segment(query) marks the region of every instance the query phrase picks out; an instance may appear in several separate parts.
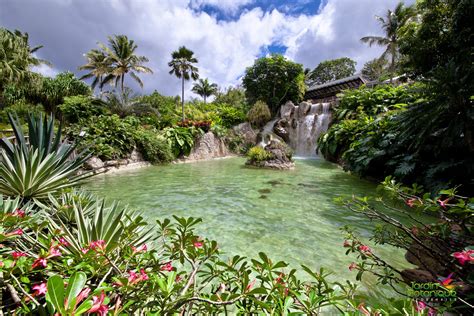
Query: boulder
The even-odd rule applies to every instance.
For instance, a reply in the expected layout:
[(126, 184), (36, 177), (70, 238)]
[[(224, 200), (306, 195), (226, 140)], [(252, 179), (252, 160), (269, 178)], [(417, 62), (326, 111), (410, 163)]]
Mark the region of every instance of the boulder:
[(281, 106), (280, 111), (280, 116), (282, 119), (289, 120), (291, 116), (295, 110), (295, 106), (291, 101), (287, 101), (284, 105)]
[(212, 132), (207, 132), (196, 140), (194, 147), (186, 159), (187, 161), (202, 160), (206, 160), (214, 158), (223, 157), (229, 155), (229, 151), (223, 140), (214, 135)]
[(86, 161), (83, 166), (84, 169), (87, 170), (96, 170), (100, 169), (104, 167), (104, 163), (100, 158), (96, 157), (92, 157)]
[(311, 108), (311, 103), (307, 102), (303, 101), (305, 102), (301, 102), (298, 106), (298, 111), (297, 115), (299, 119), (303, 119), (309, 112)]
[(279, 119), (281, 120), (277, 121), (273, 128), (273, 132), (278, 136), (281, 137), (287, 144), (289, 141), (289, 133), (288, 129), (290, 128), (290, 122), (285, 119)]
[(271, 169), (284, 170), (294, 169), (295, 165), (292, 159), (292, 152), (290, 148), (285, 144), (281, 142), (275, 140), (271, 140), (269, 144), (265, 146), (264, 150), (271, 153), (271, 158), (267, 160), (263, 161), (254, 161), (249, 159), (246, 163), (246, 165), (255, 167)]
[(244, 143), (249, 144), (256, 144), (257, 140), (257, 133), (252, 127), (250, 123), (246, 122), (233, 127), (233, 131), (237, 136), (241, 137)]
[(130, 163), (144, 161), (144, 159), (141, 153), (135, 148), (130, 155), (129, 160)]

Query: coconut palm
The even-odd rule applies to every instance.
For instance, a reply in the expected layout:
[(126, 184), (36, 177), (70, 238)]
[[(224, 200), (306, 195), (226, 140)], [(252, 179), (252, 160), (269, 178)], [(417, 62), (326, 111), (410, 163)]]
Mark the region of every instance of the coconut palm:
[(87, 63), (84, 65), (79, 67), (79, 70), (88, 70), (89, 72), (81, 77), (81, 80), (85, 79), (94, 78), (94, 79), (91, 85), (92, 89), (95, 89), (96, 86), (99, 86), (100, 91), (102, 92), (103, 85), (103, 81), (104, 77), (108, 75), (111, 71), (111, 64), (104, 51), (96, 49), (91, 49), (88, 53), (84, 55), (87, 59)]
[(168, 64), (171, 69), (169, 72), (171, 74), (175, 74), (176, 77), (182, 79), (182, 95), (181, 99), (182, 107), (182, 120), (185, 121), (184, 106), (184, 81), (192, 79), (195, 80), (199, 79), (198, 68), (193, 65), (199, 61), (193, 56), (194, 52), (188, 49), (184, 45), (176, 51), (172, 52), (172, 60)]
[(396, 61), (399, 58), (398, 43), (399, 36), (398, 35), (399, 31), (407, 22), (411, 18), (416, 14), (413, 6), (405, 7), (404, 2), (399, 2), (394, 11), (388, 9), (385, 17), (376, 16), (376, 19), (381, 23), (385, 36), (368, 36), (361, 38), (361, 42), (368, 43), (370, 47), (374, 44), (380, 46), (385, 47), (385, 50), (380, 57), (381, 60), (389, 60), (389, 67), (391, 75), (390, 81), (394, 77)]
[(206, 102), (208, 97), (218, 92), (218, 88), (217, 84), (214, 83), (210, 84), (207, 78), (205, 79), (199, 79), (199, 82), (194, 84), (192, 91), (199, 95), (203, 98), (205, 104)]
[(109, 47), (101, 43), (98, 44), (106, 55), (107, 63), (110, 63), (110, 69), (105, 77), (102, 81), (102, 86), (114, 79), (116, 88), (120, 82), (121, 89), (123, 93), (125, 75), (129, 73), (132, 78), (143, 88), (143, 83), (136, 73), (154, 73), (151, 69), (143, 65), (145, 63), (149, 61), (145, 56), (139, 56), (135, 54), (137, 47), (133, 40), (129, 40), (127, 36), (123, 35), (116, 35), (113, 37), (108, 36), (108, 43)]

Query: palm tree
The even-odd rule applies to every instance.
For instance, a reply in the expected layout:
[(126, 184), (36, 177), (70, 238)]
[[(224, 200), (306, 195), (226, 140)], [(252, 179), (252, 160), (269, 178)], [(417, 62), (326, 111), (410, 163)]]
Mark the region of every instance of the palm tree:
[(102, 86), (110, 81), (115, 80), (115, 87), (120, 82), (122, 93), (124, 90), (124, 80), (127, 73), (143, 88), (143, 83), (136, 73), (154, 73), (151, 69), (143, 65), (145, 63), (149, 61), (145, 56), (134, 55), (137, 47), (133, 40), (129, 40), (127, 36), (123, 35), (116, 35), (113, 37), (108, 37), (109, 48), (100, 42), (99, 45), (106, 55), (107, 62), (110, 63), (110, 70), (107, 76), (102, 81)]
[(192, 91), (203, 97), (204, 103), (206, 103), (207, 97), (217, 93), (218, 89), (218, 85), (214, 83), (210, 84), (207, 78), (205, 79), (199, 79), (199, 82), (194, 84)]
[(89, 72), (81, 77), (80, 80), (91, 78), (93, 77), (94, 79), (91, 86), (93, 90), (98, 85), (101, 92), (102, 92), (103, 84), (104, 77), (111, 72), (111, 65), (110, 61), (104, 51), (96, 49), (91, 49), (88, 53), (84, 55), (87, 59), (87, 63), (84, 65), (79, 67), (79, 70), (88, 70)]
[(398, 45), (398, 31), (416, 14), (413, 6), (405, 7), (404, 2), (399, 2), (394, 11), (388, 9), (385, 17), (376, 16), (376, 19), (381, 23), (385, 36), (368, 36), (361, 38), (361, 41), (370, 45), (368, 46), (376, 45), (386, 47), (385, 50), (379, 59), (382, 60), (389, 60), (389, 67), (391, 75), (390, 80), (391, 82), (394, 76), (396, 63), (399, 56)]
[(177, 51), (171, 52), (172, 60), (168, 64), (171, 69), (169, 72), (171, 74), (175, 74), (175, 76), (182, 79), (182, 95), (181, 99), (182, 107), (182, 120), (185, 121), (184, 106), (184, 81), (192, 79), (195, 80), (199, 79), (198, 68), (193, 65), (199, 61), (193, 56), (193, 51), (189, 50), (185, 46), (181, 46)]

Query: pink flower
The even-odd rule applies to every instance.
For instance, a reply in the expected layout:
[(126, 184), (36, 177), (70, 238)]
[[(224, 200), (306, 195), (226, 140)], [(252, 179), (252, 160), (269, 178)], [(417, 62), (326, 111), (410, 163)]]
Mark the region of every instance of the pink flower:
[(414, 301), (413, 304), (414, 302), (414, 307), (417, 312), (420, 312), (424, 310), (427, 306), (425, 302), (421, 301)]
[(64, 246), (66, 247), (70, 245), (70, 244), (64, 237), (60, 237), (59, 240), (60, 245)]
[(6, 234), (7, 235), (4, 235), (8, 237), (17, 235), (20, 236), (24, 233), (22, 229), (20, 228), (17, 229), (11, 232)]
[(349, 270), (351, 271), (355, 269), (357, 269), (357, 264), (354, 262), (352, 262), (349, 266)]
[(346, 240), (345, 240), (343, 244), (343, 247), (351, 247), (352, 245), (352, 243), (350, 241)]
[(57, 246), (51, 246), (49, 250), (49, 253), (48, 258), (56, 257), (61, 256), (61, 252), (57, 248)]
[(33, 262), (32, 266), (32, 270), (33, 269), (39, 266), (47, 267), (47, 259), (43, 258), (38, 258)]
[(89, 245), (90, 249), (95, 250), (101, 251), (105, 250), (106, 243), (105, 240), (98, 240), (96, 241), (91, 241)]
[(3, 268), (5, 265), (6, 264), (2, 261), (0, 261), (0, 268)]
[(430, 307), (428, 311), (428, 314), (426, 315), (431, 316), (436, 316), (437, 314), (437, 313), (436, 309), (435, 309), (431, 307)]
[(203, 247), (203, 243), (199, 241), (194, 241), (196, 242), (193, 242), (194, 247), (198, 248), (202, 248)]
[(456, 252), (452, 255), (458, 260), (461, 265), (463, 265), (467, 262), (472, 262), (474, 261), (474, 257), (472, 255), (474, 254), (474, 250), (465, 250), (461, 252)]
[(96, 313), (100, 315), (101, 316), (105, 316), (107, 315), (108, 307), (107, 305), (103, 305), (104, 300), (105, 296), (103, 290), (100, 296), (101, 297), (93, 296), (92, 298), (93, 302), (93, 306), (89, 309), (88, 313)]
[(162, 271), (166, 271), (171, 272), (173, 269), (171, 262), (169, 262), (165, 263), (165, 264), (161, 266), (160, 270)]
[(12, 215), (15, 216), (19, 217), (20, 218), (24, 218), (26, 214), (25, 211), (21, 210), (22, 209), (18, 209), (14, 211)]
[(254, 280), (249, 283), (246, 288), (246, 292), (250, 291), (251, 287), (252, 288), (256, 282), (255, 278)]
[(77, 297), (76, 302), (76, 306), (82, 301), (90, 295), (91, 289), (89, 288), (84, 288), (79, 294)]
[(89, 251), (90, 250), (89, 247), (83, 247), (85, 248), (81, 248), (81, 252), (84, 254), (87, 254)]
[(12, 253), (12, 255), (15, 260), (21, 257), (26, 257), (27, 255), (26, 253), (22, 252), (16, 252), (16, 251)]
[(446, 205), (447, 206), (449, 205), (447, 204), (451, 198), (448, 198), (444, 200), (438, 199), (437, 202), (439, 202), (440, 206), (444, 209), (446, 209)]
[(365, 245), (360, 245), (358, 249), (366, 254), (370, 254), (371, 252), (371, 251), (370, 247), (369, 247)]
[(139, 278), (138, 274), (133, 271), (129, 271), (129, 275), (128, 280), (129, 284), (133, 284), (137, 283)]
[(407, 199), (405, 202), (406, 205), (412, 208), (413, 206), (414, 208), (414, 202), (418, 201), (417, 200), (413, 198), (409, 198), (411, 199)]
[(144, 244), (138, 247), (131, 246), (132, 250), (133, 250), (133, 254), (141, 252), (146, 252), (147, 250), (147, 246), (148, 245)]
[(32, 288), (35, 292), (34, 291), (33, 296), (37, 296), (46, 294), (47, 290), (47, 286), (45, 282), (38, 284), (33, 286)]
[(141, 269), (140, 272), (142, 281), (143, 279), (144, 281), (149, 279), (148, 275), (146, 274), (144, 269)]

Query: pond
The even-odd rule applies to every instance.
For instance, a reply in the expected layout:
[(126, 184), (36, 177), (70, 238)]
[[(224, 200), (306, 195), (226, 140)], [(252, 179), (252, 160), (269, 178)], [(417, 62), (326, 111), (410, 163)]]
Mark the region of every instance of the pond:
[[(336, 165), (321, 159), (297, 159), (295, 171), (280, 171), (245, 168), (243, 158), (228, 158), (219, 160), (151, 167), (97, 176), (85, 187), (102, 196), (121, 201), (140, 211), (152, 221), (174, 215), (200, 217), (204, 220), (198, 227), (198, 234), (218, 241), (221, 249), (229, 256), (236, 254), (254, 257), (262, 250), (272, 258), (287, 261), (294, 267), (304, 264), (316, 269), (322, 266), (334, 271), (337, 279), (348, 279), (355, 281), (356, 272), (348, 271), (348, 265), (355, 260), (353, 256), (346, 256), (343, 246), (344, 234), (339, 229), (346, 224), (358, 228), (367, 238), (373, 224), (364, 217), (354, 213), (335, 203), (333, 198), (340, 197), (361, 196), (374, 194), (377, 185), (344, 172)], [(375, 251), (392, 260), (395, 265), (401, 266), (408, 264), (403, 260), (404, 253), (389, 246)]]

